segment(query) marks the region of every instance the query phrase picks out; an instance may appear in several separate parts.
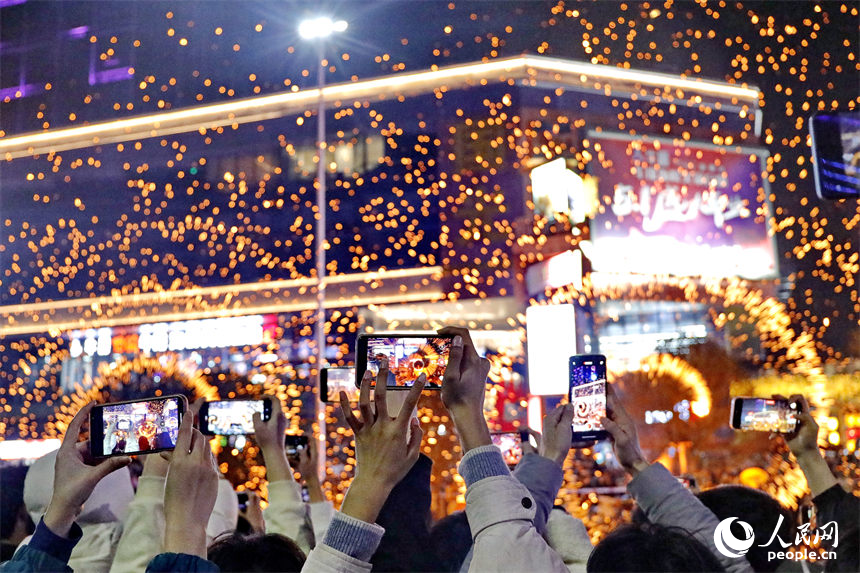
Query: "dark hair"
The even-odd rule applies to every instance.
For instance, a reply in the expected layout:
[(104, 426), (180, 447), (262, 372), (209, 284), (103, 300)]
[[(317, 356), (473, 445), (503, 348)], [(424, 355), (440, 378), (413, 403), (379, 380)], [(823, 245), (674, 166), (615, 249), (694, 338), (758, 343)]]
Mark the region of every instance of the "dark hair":
[(435, 557), (440, 571), (449, 572), (457, 572), (468, 554), (473, 542), (470, 528), (465, 511), (458, 511), (443, 518), (434, 524), (430, 530), (430, 544), (431, 550)]
[[(28, 468), (24, 466), (8, 466), (0, 469), (0, 506), (2, 510), (0, 514), (0, 539), (6, 539), (11, 536), (22, 513), (21, 509), (24, 505), (24, 481)], [(25, 510), (23, 514), (28, 517), (28, 532), (32, 532), (31, 522)]]
[[(755, 542), (746, 555), (747, 560), (756, 572), (774, 572), (783, 561), (780, 559), (768, 559), (768, 551), (785, 551), (775, 538), (770, 546), (758, 547), (771, 539), (780, 514), (785, 517), (777, 533), (780, 538), (786, 541), (793, 540), (793, 531), (795, 526), (793, 513), (783, 507), (772, 497), (762, 491), (739, 485), (723, 485), (701, 492), (697, 496), (701, 502), (713, 512), (720, 521), (732, 517), (747, 523), (753, 528)], [(739, 530), (733, 533), (739, 536)]]
[(617, 573), (626, 572), (634, 573), (655, 572), (704, 572), (725, 571), (719, 561), (708, 548), (684, 529), (647, 523), (645, 524), (626, 524), (615, 529), (594, 548), (587, 562), (588, 573), (597, 572)]
[(218, 538), (208, 547), (208, 559), (216, 564), (222, 572), (300, 572), (306, 559), (305, 554), (294, 541), (280, 534), (262, 534), (246, 535), (231, 533)]

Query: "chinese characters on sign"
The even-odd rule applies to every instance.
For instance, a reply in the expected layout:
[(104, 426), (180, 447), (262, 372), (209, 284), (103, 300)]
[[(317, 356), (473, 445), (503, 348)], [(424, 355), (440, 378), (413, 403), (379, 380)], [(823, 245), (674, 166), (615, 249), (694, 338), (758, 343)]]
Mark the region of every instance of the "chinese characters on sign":
[(721, 149), (700, 144), (634, 140), (626, 136), (593, 134), (595, 158), (590, 165), (590, 172), (598, 178), (599, 205), (591, 226), (594, 268), (599, 271), (722, 277), (738, 276), (752, 280), (776, 276), (777, 270), (773, 243), (768, 228), (770, 215), (766, 201), (759, 157), (733, 148)]

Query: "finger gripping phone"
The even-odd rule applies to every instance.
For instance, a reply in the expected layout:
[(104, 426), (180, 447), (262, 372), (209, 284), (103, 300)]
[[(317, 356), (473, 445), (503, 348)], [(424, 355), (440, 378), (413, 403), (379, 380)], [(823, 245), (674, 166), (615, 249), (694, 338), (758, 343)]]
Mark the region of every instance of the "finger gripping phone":
[(338, 403), (340, 391), (346, 392), (349, 402), (357, 402), (359, 398), (359, 394), (358, 389), (355, 384), (356, 369), (352, 367), (333, 367), (331, 368), (323, 368), (321, 372), (320, 383), (320, 394), (322, 401), (329, 403)]
[(422, 373), (426, 375), (425, 389), (440, 389), (449, 357), (453, 336), (441, 336), (435, 333), (363, 333), (358, 336), (356, 354), (356, 386), (360, 386), (361, 378), (368, 369), (376, 376), (381, 362), (387, 359), (389, 371), (387, 388), (398, 389), (410, 389)]
[(300, 452), (308, 448), (309, 440), (307, 435), (285, 435), (285, 452), (288, 458), (292, 458), (294, 459), (298, 458)]
[(163, 397), (134, 400), (94, 406), (90, 412), (90, 452), (92, 457), (99, 458), (118, 456), (146, 454), (174, 449), (180, 424), (188, 406), (186, 398), (181, 395), (172, 395)]
[(797, 416), (799, 409), (798, 404), (782, 399), (746, 397), (735, 397), (732, 401), (730, 424), (733, 429), (744, 431), (755, 431), (785, 433), (789, 433), (795, 430), (797, 426)]
[(497, 446), (501, 450), (503, 458), (509, 467), (516, 466), (523, 457), (522, 442), (528, 439), (528, 434), (523, 432), (501, 432), (491, 434), (492, 443)]
[(268, 398), (252, 400), (223, 400), (207, 402), (201, 407), (199, 415), (201, 430), (204, 435), (245, 435), (254, 434), (253, 417), (254, 413), (259, 413), (264, 421), (270, 420), (272, 413), (272, 401)]
[(602, 355), (576, 355), (569, 358), (569, 401), (574, 409), (574, 415), (572, 423), (572, 443), (578, 443), (602, 440), (608, 438), (608, 432), (604, 429), (600, 419), (606, 416), (606, 358)]

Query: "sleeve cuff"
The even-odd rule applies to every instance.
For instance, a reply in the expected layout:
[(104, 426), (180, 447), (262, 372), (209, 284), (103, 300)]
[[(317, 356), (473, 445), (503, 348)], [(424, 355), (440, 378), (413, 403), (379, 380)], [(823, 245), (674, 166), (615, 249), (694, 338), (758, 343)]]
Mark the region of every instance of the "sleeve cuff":
[(329, 547), (361, 561), (368, 562), (377, 549), (385, 530), (381, 526), (365, 522), (339, 512), (337, 512), (330, 523), (325, 535), (323, 543)]
[(459, 473), (463, 477), (467, 487), (485, 478), (497, 476), (511, 476), (510, 471), (503, 459), (500, 449), (494, 445), (486, 445), (471, 450), (464, 455), (459, 467)]
[(65, 538), (57, 535), (46, 526), (41, 518), (29, 543), (31, 548), (47, 554), (54, 558), (63, 562), (68, 563), (72, 551), (82, 536), (82, 531), (80, 527), (77, 523), (73, 524), (69, 533), (69, 538)]

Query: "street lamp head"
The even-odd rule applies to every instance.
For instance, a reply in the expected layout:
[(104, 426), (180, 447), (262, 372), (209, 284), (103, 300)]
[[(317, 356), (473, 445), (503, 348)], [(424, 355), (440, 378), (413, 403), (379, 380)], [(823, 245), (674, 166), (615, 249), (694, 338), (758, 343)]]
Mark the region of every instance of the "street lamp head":
[(348, 23), (344, 20), (333, 21), (331, 18), (323, 16), (302, 21), (299, 25), (299, 33), (302, 38), (307, 39), (311, 39), (324, 38), (329, 36), (335, 32), (342, 32), (347, 29)]

